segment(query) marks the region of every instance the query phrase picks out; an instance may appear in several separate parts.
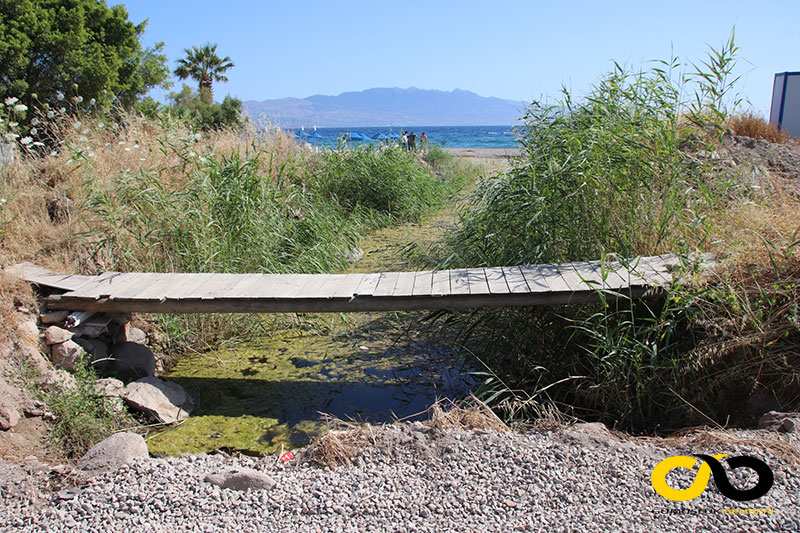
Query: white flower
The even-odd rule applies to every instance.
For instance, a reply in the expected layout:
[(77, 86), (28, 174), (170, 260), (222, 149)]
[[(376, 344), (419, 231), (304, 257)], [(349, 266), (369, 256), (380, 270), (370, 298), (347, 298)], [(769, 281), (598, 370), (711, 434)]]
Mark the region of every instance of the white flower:
[(0, 205), (3, 205), (7, 203), (7, 199), (5, 198), (0, 198)]
[(112, 145), (110, 144), (112, 143), (109, 142), (105, 143), (106, 148), (107, 147)]
[(51, 119), (54, 118), (55, 114), (55, 112), (53, 111), (48, 111), (47, 116), (47, 118)]
[(33, 142), (33, 140), (30, 136), (26, 136), (21, 139), (20, 142), (23, 145), (27, 145)]
[(10, 128), (14, 128), (18, 126), (18, 122), (9, 122), (8, 125)]
[(132, 150), (128, 147), (125, 147), (124, 150), (128, 152)]
[(106, 125), (102, 122), (99, 122), (98, 125), (98, 129), (103, 129), (105, 126)]
[(38, 132), (37, 128), (33, 128), (30, 130), (30, 134), (32, 135), (36, 135)]
[(9, 106), (11, 106), (18, 102), (18, 98), (14, 97), (9, 97), (5, 99), (5, 104)]
[(33, 118), (31, 121), (31, 125), (33, 126), (37, 126), (40, 122), (41, 121), (37, 118)]
[(77, 122), (73, 123), (73, 128), (77, 130), (78, 129), (80, 129), (81, 125), (82, 125), (80, 121), (75, 121)]
[(88, 154), (89, 157), (95, 157), (95, 153), (90, 151)]
[(82, 136), (79, 137), (79, 141), (84, 142), (88, 142), (88, 138), (87, 137), (82, 135)]
[(120, 141), (119, 140), (118, 145), (124, 145), (125, 143), (124, 141)]
[(112, 125), (112, 129), (116, 131), (117, 129), (118, 131), (119, 125), (116, 123), (115, 123)]
[(199, 141), (202, 137), (200, 133), (196, 133), (194, 136), (194, 139), (197, 141)]
[(88, 129), (90, 128), (86, 128), (81, 132), (84, 134), (88, 134), (90, 130)]
[(50, 153), (51, 158), (52, 157), (56, 157), (60, 154), (55, 150)]
[(19, 135), (14, 133), (6, 133), (5, 135), (5, 139), (8, 141), (14, 141), (17, 137), (18, 139)]
[(83, 101), (83, 97), (81, 96), (77, 96), (76, 98), (76, 102), (78, 103), (82, 103)]
[(60, 92), (58, 92), (57, 95), (57, 100), (61, 101), (64, 100), (64, 94)]
[(20, 113), (24, 112), (28, 110), (28, 108), (26, 105), (22, 104), (16, 104), (14, 107), (14, 111)]
[(41, 142), (37, 141), (33, 143), (32, 146), (38, 147), (42, 147), (46, 145), (45, 144)]
[(134, 149), (137, 149), (141, 147), (137, 144), (135, 144), (134, 147)]
[(94, 99), (93, 97), (91, 100), (90, 98), (89, 104), (93, 106), (94, 104), (95, 106), (96, 101), (95, 97)]
[(65, 107), (61, 107), (59, 110), (60, 113), (63, 114), (67, 111), (66, 110)]

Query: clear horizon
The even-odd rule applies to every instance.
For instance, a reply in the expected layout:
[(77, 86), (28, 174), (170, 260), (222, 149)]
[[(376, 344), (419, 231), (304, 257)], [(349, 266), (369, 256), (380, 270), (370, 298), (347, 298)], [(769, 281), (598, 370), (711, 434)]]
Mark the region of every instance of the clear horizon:
[[(752, 2), (672, 2), (668, 6), (627, 1), (610, 4), (584, 1), (564, 4), (502, 1), (490, 5), (476, 1), (407, 2), (404, 6), (362, 2), (339, 4), (314, 1), (274, 5), (251, 1), (230, 2), (221, 8), (219, 2), (179, 0), (112, 2), (124, 4), (133, 23), (149, 20), (142, 40), (147, 46), (163, 40), (170, 69), (186, 47), (216, 41), (220, 56), (230, 56), (236, 66), (227, 73), (230, 83), (215, 83), (215, 99), (229, 94), (243, 100), (265, 100), (327, 95), (385, 87), (472, 91), (478, 95), (528, 103), (535, 99), (557, 100), (564, 85), (580, 98), (616, 61), (635, 69), (647, 67), (647, 62), (677, 56), (686, 64), (703, 62), (710, 47), (719, 48), (735, 25), (739, 61), (735, 75), (742, 76), (738, 88), (747, 106), (766, 117), (775, 73), (800, 69), (800, 32), (796, 32), (800, 3), (783, 0), (753, 6)], [(167, 91), (155, 90), (153, 96), (163, 101)]]

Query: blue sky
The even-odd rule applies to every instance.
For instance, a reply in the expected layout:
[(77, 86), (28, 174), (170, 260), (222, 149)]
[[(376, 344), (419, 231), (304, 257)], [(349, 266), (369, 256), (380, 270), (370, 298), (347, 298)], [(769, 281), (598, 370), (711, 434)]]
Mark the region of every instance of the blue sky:
[(557, 99), (562, 83), (581, 96), (616, 61), (639, 67), (648, 60), (668, 58), (672, 52), (683, 60), (703, 61), (709, 45), (719, 48), (735, 25), (739, 56), (738, 72), (743, 78), (738, 88), (756, 111), (768, 115), (774, 73), (800, 69), (800, 1), (731, 1), (607, 2), (463, 1), (300, 1), (134, 0), (123, 2), (107, 1), (111, 4), (124, 3), (133, 23), (149, 19), (143, 42), (149, 45), (164, 40), (171, 69), (186, 47), (216, 41), (219, 55), (229, 55), (236, 65), (228, 74), (230, 82), (215, 85), (216, 100), (228, 93), (245, 101), (358, 91), (373, 87), (412, 87), (443, 90), (464, 89), (480, 94), (528, 102), (541, 96)]

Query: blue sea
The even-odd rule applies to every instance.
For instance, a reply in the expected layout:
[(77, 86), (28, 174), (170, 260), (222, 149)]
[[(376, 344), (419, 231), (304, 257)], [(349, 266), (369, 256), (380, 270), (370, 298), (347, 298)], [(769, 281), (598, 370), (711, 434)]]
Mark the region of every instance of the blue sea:
[[(379, 143), (379, 135), (397, 134), (402, 136), (403, 131), (414, 132), (417, 136), (417, 147), (420, 143), (419, 138), (424, 131), (427, 135), (429, 144), (433, 144), (447, 148), (512, 148), (517, 147), (515, 134), (512, 126), (497, 126), (466, 126), (380, 127), (326, 128), (311, 128), (288, 130), (296, 135), (301, 135), (300, 140), (304, 140), (315, 146), (329, 148), (336, 148), (339, 139), (345, 136), (355, 138), (360, 135), (365, 136), (371, 140), (348, 140), (348, 145)], [(305, 134), (312, 135), (307, 138)]]

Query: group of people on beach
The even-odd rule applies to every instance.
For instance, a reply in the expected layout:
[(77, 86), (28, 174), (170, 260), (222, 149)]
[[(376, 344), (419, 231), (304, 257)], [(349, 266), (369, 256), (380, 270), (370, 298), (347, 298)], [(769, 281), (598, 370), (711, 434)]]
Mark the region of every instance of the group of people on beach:
[[(416, 145), (417, 137), (414, 131), (409, 132), (404, 130), (401, 140), (403, 149), (410, 151), (416, 151), (417, 147)], [(427, 145), (428, 139), (426, 133), (422, 132), (420, 139), (420, 147), (423, 151), (427, 149)]]
[[(403, 149), (409, 151), (417, 151), (417, 136), (414, 131), (409, 132), (405, 130), (400, 138), (400, 142)], [(427, 150), (428, 142), (428, 138), (425, 132), (422, 132), (419, 138), (420, 144), (419, 148), (423, 151)], [(392, 145), (394, 141), (387, 140), (385, 145), (383, 140), (381, 140), (379, 146), (381, 148), (385, 146), (388, 147)]]

